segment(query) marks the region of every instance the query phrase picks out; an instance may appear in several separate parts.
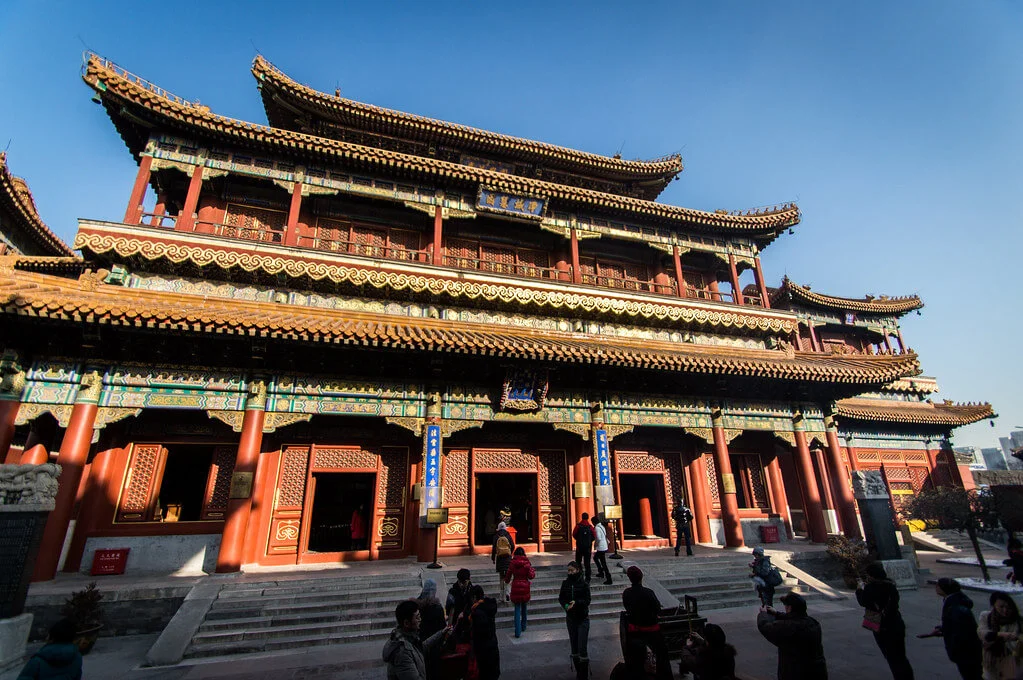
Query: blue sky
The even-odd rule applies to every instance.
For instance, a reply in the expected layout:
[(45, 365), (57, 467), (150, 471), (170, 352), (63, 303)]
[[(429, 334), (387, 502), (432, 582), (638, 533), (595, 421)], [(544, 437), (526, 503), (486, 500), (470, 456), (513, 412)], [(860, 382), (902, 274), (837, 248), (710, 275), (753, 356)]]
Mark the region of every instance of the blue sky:
[(993, 430), (986, 422), (957, 431), (956, 445), (996, 446), (996, 437), (1023, 423), (1020, 275), (1023, 168), (1023, 3), (1005, 1), (905, 0), (898, 2), (531, 3), (393, 2), (258, 3), (194, 2), (55, 3), (6, 1), (0, 9), (0, 148), (8, 144), (11, 169), (29, 181), (44, 220), (70, 241), (78, 218), (121, 219), (135, 173), (133, 160), (78, 74), (85, 46), (183, 97), (200, 100), (221, 115), (266, 122), (249, 65), (257, 50), (300, 82), (358, 100), (603, 154), (645, 159), (681, 150), (687, 169), (660, 200), (699, 209), (739, 209), (796, 200), (804, 213), (802, 224), (768, 248), (763, 259), (769, 286), (787, 275), (820, 291), (849, 296), (920, 293), (926, 304), (922, 315), (905, 318), (904, 337), (921, 356), (925, 374), (938, 376), (943, 399), (991, 401), (1001, 416)]

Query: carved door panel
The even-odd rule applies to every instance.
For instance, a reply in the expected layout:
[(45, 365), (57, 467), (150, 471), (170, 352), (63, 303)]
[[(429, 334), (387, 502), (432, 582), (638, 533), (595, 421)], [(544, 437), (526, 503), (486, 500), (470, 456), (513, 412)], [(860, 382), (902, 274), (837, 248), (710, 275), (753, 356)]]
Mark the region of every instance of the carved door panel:
[(568, 506), (566, 452), (561, 450), (539, 452), (540, 463), (538, 473), (538, 493), (540, 505), (540, 535), (543, 543), (569, 543), (570, 513)]
[(208, 477), (205, 496), (201, 516), (201, 520), (217, 520), (225, 518), (228, 507), (231, 479), (235, 464), (237, 448), (230, 446), (219, 446), (214, 449), (212, 463)]
[(377, 542), (378, 550), (394, 551), (403, 549), (404, 524), (406, 520), (404, 511), (408, 478), (409, 453), (407, 448), (387, 447), (382, 449), (379, 458), (379, 471), (377, 475), (377, 483), (376, 506), (379, 517), (374, 538)]
[(469, 500), (470, 477), (468, 449), (450, 449), (443, 458), (444, 505), (449, 511), (449, 521), (443, 528), (440, 544), (444, 547), (469, 548), (470, 512)]
[(153, 520), (157, 505), (157, 498), (168, 451), (159, 444), (133, 444), (128, 463), (117, 510), (116, 522), (145, 522)]
[(306, 447), (287, 447), (282, 453), (276, 476), (276, 488), (272, 510), (267, 552), (267, 556), (284, 555), (297, 555), (302, 525), (302, 515), (307, 491), (306, 487), (310, 450)]

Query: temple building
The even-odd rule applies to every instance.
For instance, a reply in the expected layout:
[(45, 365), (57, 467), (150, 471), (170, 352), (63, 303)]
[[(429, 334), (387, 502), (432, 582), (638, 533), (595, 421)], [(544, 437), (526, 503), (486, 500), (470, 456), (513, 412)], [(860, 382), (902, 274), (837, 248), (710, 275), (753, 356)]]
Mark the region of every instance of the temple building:
[[(823, 295), (789, 281), (768, 289), (760, 253), (801, 221), (795, 204), (751, 211), (700, 211), (655, 201), (684, 168), (678, 155), (645, 162), (597, 155), (367, 105), (305, 87), (257, 56), (252, 68), (270, 125), (234, 120), (172, 94), (96, 55), (89, 56), (82, 75), (139, 167), (122, 221), (80, 220), (73, 248), (17, 249), (1, 258), (0, 454), (7, 462), (55, 460), (63, 466), (57, 505), (46, 526), (34, 579), (88, 568), (97, 549), (129, 547), (128, 571), (169, 570), (195, 558), (218, 570), (401, 557), (488, 553), (497, 520), (509, 515), (520, 545), (531, 551), (565, 550), (581, 512), (620, 514), (616, 533), (621, 547), (665, 546), (675, 537), (669, 511), (680, 501), (691, 505), (698, 541), (737, 547), (761, 541), (761, 528), (773, 526), (783, 540), (824, 541), (830, 531), (860, 536), (849, 472), (883, 466), (897, 501), (932, 483), (967, 483), (948, 441), (954, 427), (994, 416), (990, 406), (932, 403), (935, 381), (921, 376), (918, 356), (903, 343), (898, 318), (923, 306), (918, 297), (852, 299)], [(23, 216), (37, 238), (46, 227)]]

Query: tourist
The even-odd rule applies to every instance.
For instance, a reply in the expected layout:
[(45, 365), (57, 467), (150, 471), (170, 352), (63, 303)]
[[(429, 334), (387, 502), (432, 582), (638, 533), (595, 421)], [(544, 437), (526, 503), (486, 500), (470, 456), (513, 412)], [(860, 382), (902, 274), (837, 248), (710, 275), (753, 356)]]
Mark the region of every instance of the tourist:
[(762, 607), (772, 607), (775, 588), (782, 583), (781, 575), (777, 568), (772, 565), (770, 556), (765, 555), (763, 547), (758, 546), (753, 549), (753, 560), (750, 564), (751, 574), (757, 593), (761, 601)]
[(58, 621), (50, 628), (47, 643), (32, 656), (18, 676), (16, 680), (80, 680), (82, 676), (83, 659), (79, 649), (75, 643), (76, 625), (73, 620), (65, 618)]
[(959, 583), (951, 578), (939, 578), (935, 588), (936, 593), (943, 598), (941, 624), (928, 633), (917, 635), (921, 638), (932, 637), (942, 637), (948, 658), (956, 665), (962, 678), (966, 680), (980, 680), (982, 676), (982, 646), (977, 633), (978, 624), (972, 612), (973, 602), (962, 592)]
[(1016, 537), (1011, 537), (1008, 542), (1007, 546), (1008, 554), (1008, 559), (1004, 560), (1003, 564), (1012, 568), (1009, 577), (1013, 583), (1023, 586), (1023, 544)]
[(674, 509), (672, 513), (672, 519), (676, 522), (677, 536), (674, 554), (678, 558), (683, 540), (684, 540), (687, 556), (692, 556), (693, 552), (691, 546), (691, 530), (690, 526), (693, 519), (693, 515), (690, 509), (686, 506), (684, 502), (680, 502)]
[(510, 565), (515, 548), (514, 541), (507, 529), (506, 523), (502, 521), (498, 525), (492, 544), (491, 558), (495, 565), (500, 583), (501, 599), (502, 603), (508, 601), (507, 586), (504, 577)]
[(660, 602), (654, 591), (642, 585), (643, 571), (635, 565), (629, 567), (626, 573), (632, 586), (623, 591), (622, 599), (626, 614), (627, 643), (625, 651), (625, 661), (630, 677), (639, 680), (645, 677), (644, 670), (648, 647), (656, 656), (656, 676), (659, 680), (672, 678), (667, 647), (659, 625)]
[(456, 583), (451, 586), (448, 593), (445, 605), (445, 611), (447, 618), (449, 624), (455, 624), (458, 618), (466, 609), (470, 603), (469, 600), (470, 588), (472, 587), (471, 578), (471, 573), (469, 569), (461, 568), (456, 575)]
[(735, 676), (735, 659), (737, 652), (733, 645), (727, 643), (725, 632), (720, 626), (709, 623), (704, 626), (703, 635), (691, 631), (682, 653), (679, 670), (679, 674), (683, 676), (687, 673), (692, 673), (695, 680), (733, 680)]
[(517, 547), (504, 580), (511, 583), (510, 599), (514, 608), (514, 617), (515, 637), (519, 638), (527, 628), (527, 606), (530, 599), (531, 586), (530, 581), (535, 578), (536, 573), (522, 547)]
[[(417, 601), (420, 608), (421, 622), (419, 632), (420, 641), (425, 641), (431, 637), (438, 631), (443, 630), (447, 625), (445, 610), (436, 596), (437, 584), (434, 579), (425, 579), (423, 583), (422, 589)], [(433, 679), (437, 677), (441, 649), (439, 645), (430, 651), (424, 652), (428, 678)]]
[(597, 515), (594, 519), (595, 534), (594, 551), (594, 561), (597, 567), (597, 578), (605, 578), (604, 585), (613, 585), (612, 577), (606, 561), (606, 557), (608, 550), (607, 530), (603, 515)]
[(398, 604), (395, 611), (397, 626), (392, 631), (383, 648), (382, 657), (387, 664), (387, 680), (428, 680), (424, 653), (439, 647), (450, 628), (444, 628), (422, 642), (419, 637), (421, 618), (419, 604), (414, 600), (407, 600)]
[(785, 613), (776, 612), (770, 605), (760, 612), (757, 619), (758, 630), (772, 644), (778, 648), (778, 659), (777, 676), (778, 680), (826, 680), (828, 676), (822, 643), (822, 633), (820, 624), (813, 618), (808, 616), (806, 600), (797, 593), (788, 593), (780, 599), (785, 608)]
[(981, 613), (978, 622), (978, 634), (982, 642), (983, 650), (983, 670), (985, 680), (1013, 680), (1017, 679), (1018, 656), (1022, 650), (1019, 641), (1023, 628), (1018, 608), (1011, 596), (1003, 592), (994, 592), (990, 597), (991, 610)]
[(353, 551), (366, 549), (366, 524), (364, 512), (365, 510), (365, 505), (360, 505), (353, 511), (350, 522), (350, 526), (351, 550)]
[(587, 680), (589, 676), (588, 639), (590, 623), (588, 617), (591, 598), (589, 586), (585, 580), (578, 562), (574, 561), (567, 565), (567, 577), (562, 583), (559, 594), (559, 603), (566, 613), (566, 623), (570, 639), (571, 657), (578, 680)]
[(899, 609), (900, 595), (894, 582), (888, 578), (882, 564), (876, 561), (865, 568), (866, 584), (861, 583), (856, 591), (856, 597), (859, 604), (865, 608), (863, 626), (872, 631), (876, 642), (892, 673), (894, 680), (913, 680), (914, 673), (906, 654), (905, 636), (906, 628)]
[(595, 539), (595, 533), (593, 525), (589, 521), (589, 514), (583, 511), (580, 521), (573, 530), (572, 537), (576, 540), (575, 562), (579, 563), (584, 568), (585, 576), (585, 580), (588, 584), (591, 579), (591, 567), (590, 563), (592, 547)]
[(497, 600), (485, 596), (482, 586), (474, 585), (471, 591), (472, 604), (470, 608), (469, 621), (471, 636), (471, 644), (472, 656), (478, 673), (477, 680), (497, 680), (501, 675), (499, 646), (496, 631)]

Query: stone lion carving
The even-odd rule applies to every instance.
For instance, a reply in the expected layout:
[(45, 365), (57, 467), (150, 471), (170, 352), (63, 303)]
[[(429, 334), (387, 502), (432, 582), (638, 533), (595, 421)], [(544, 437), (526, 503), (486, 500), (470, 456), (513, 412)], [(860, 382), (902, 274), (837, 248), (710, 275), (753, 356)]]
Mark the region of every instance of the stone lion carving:
[(48, 463), (40, 465), (0, 465), (0, 505), (41, 505), (53, 508), (58, 488), (58, 478), (61, 472), (61, 466)]

